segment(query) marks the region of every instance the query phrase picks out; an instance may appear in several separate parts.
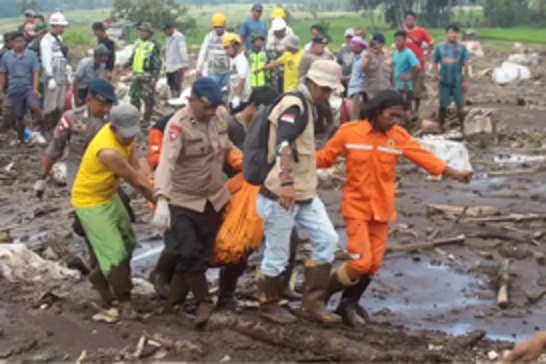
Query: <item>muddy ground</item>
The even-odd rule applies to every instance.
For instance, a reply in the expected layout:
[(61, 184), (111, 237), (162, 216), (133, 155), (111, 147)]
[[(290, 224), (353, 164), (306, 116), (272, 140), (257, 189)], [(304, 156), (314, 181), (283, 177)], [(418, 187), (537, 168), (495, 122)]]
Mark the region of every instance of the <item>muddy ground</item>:
[[(473, 60), (473, 79), (468, 98), (469, 106), (494, 108), (499, 134), (497, 143), (487, 138), (468, 142), (468, 147), (476, 174), (472, 184), (461, 185), (453, 181), (430, 182), (425, 180), (425, 175), (406, 161), (400, 163), (397, 205), (399, 219), (391, 225), (390, 248), (411, 243), (452, 238), (465, 234), (464, 244), (387, 255), (382, 269), (361, 303), (371, 312), (372, 322), (363, 329), (325, 328), (303, 321), (281, 332), (259, 320), (254, 308), (243, 309), (236, 315), (218, 313), (205, 330), (196, 332), (191, 326), (191, 313), (177, 317), (160, 314), (162, 303), (145, 284), (136, 293), (137, 305), (144, 314), (143, 322), (107, 324), (90, 319), (96, 312), (95, 297), (87, 283), (82, 279), (66, 283), (41, 281), (36, 277), (14, 282), (0, 277), (0, 360), (87, 361), (135, 360), (220, 361), (320, 361), (331, 360), (354, 361), (493, 361), (516, 341), (529, 337), (537, 330), (546, 330), (546, 279), (544, 194), (546, 190), (543, 141), (546, 134), (545, 80), (539, 67), (533, 68), (534, 79), (503, 87), (494, 85), (485, 71), (500, 64), (507, 55), (499, 52), (486, 53), (487, 57)], [(42, 146), (10, 146), (11, 135), (0, 140), (0, 228), (2, 241), (24, 243), (46, 259), (63, 262), (84, 251), (83, 242), (71, 233), (71, 212), (68, 193), (63, 187), (50, 184), (43, 200), (37, 200), (32, 194), (32, 185), (39, 170)], [(137, 230), (140, 244), (133, 261), (135, 277), (146, 277), (161, 248), (161, 242), (148, 223), (150, 216), (144, 200), (137, 198), (132, 201), (138, 216)], [(338, 212), (341, 190), (329, 188), (320, 193), (340, 234), (342, 247), (345, 243), (344, 224)], [(511, 259), (509, 303), (503, 310), (498, 306), (499, 271), (505, 259)], [(243, 303), (252, 307), (253, 276), (260, 257), (259, 252), (251, 258), (251, 265), (239, 292)], [(478, 207), (483, 217), (492, 212), (500, 216), (537, 214), (542, 216), (524, 221), (473, 222)], [(500, 152), (520, 156), (538, 156), (535, 161), (494, 162)], [(433, 204), (460, 208), (447, 215), (427, 207)], [(423, 116), (431, 113), (436, 105), (432, 98), (424, 104)], [(217, 270), (209, 273), (212, 289), (216, 286)], [(304, 240), (300, 250), (301, 261), (306, 253), (307, 245)], [(138, 349), (140, 338), (149, 338), (147, 344)], [(457, 337), (470, 332), (470, 337)], [(469, 208), (460, 216), (464, 206)]]

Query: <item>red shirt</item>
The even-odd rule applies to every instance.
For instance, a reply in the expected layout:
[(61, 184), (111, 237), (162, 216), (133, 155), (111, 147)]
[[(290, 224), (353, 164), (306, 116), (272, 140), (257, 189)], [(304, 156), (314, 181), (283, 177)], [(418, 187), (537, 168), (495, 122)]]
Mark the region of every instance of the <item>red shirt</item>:
[(425, 62), (421, 60), (423, 57), (424, 52), (422, 46), (423, 42), (430, 46), (430, 45), (434, 44), (434, 40), (430, 34), (428, 33), (426, 29), (417, 26), (411, 31), (406, 28), (407, 35), (406, 45), (415, 55), (421, 62), (421, 68), (425, 68)]

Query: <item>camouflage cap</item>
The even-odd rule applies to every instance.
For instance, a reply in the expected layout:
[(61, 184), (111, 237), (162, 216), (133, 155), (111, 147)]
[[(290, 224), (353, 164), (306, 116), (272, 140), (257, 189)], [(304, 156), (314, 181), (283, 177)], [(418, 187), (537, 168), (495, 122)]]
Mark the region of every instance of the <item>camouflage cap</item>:
[(153, 28), (150, 22), (144, 22), (140, 24), (140, 25), (137, 29), (141, 31), (147, 31), (151, 33), (153, 33)]

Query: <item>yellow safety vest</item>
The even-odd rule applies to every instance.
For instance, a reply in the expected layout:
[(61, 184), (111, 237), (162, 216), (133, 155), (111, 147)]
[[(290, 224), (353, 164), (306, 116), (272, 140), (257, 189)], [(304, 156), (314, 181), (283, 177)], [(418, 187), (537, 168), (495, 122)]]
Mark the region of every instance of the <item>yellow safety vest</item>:
[(135, 44), (134, 51), (134, 57), (132, 67), (134, 73), (141, 73), (145, 72), (148, 66), (149, 60), (155, 47), (155, 43), (151, 41), (147, 40), (147, 41), (140, 40)]
[(261, 72), (256, 74), (255, 71), (267, 65), (267, 57), (266, 52), (262, 51), (260, 52), (251, 52), (249, 56), (249, 60), (251, 65), (251, 87), (254, 88), (258, 87), (262, 87), (266, 85), (266, 71)]

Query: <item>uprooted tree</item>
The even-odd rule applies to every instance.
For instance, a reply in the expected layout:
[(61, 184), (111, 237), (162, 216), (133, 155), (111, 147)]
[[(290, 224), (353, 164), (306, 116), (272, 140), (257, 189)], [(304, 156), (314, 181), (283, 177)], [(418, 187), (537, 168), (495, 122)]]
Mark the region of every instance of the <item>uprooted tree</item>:
[(143, 22), (150, 22), (155, 29), (161, 29), (165, 22), (170, 22), (187, 34), (195, 33), (197, 29), (197, 25), (196, 20), (189, 15), (188, 8), (181, 5), (178, 1), (174, 0), (115, 0), (113, 5), (112, 16), (115, 19), (126, 19), (139, 24)]

